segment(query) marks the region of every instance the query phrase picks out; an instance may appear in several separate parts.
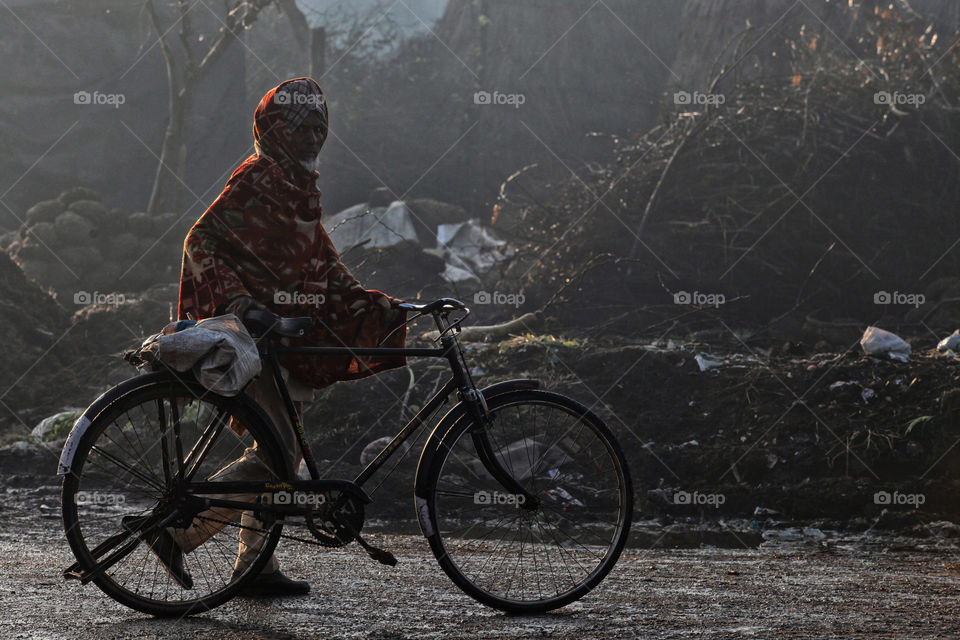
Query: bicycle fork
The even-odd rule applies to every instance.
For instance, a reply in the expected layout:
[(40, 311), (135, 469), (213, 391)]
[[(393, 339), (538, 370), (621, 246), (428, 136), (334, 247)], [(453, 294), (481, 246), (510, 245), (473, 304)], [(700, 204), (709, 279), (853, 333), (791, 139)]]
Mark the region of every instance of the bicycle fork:
[(485, 468), (507, 493), (523, 496), (522, 508), (529, 511), (537, 510), (540, 500), (512, 476), (499, 460), (494, 450), (487, 431), (490, 415), (483, 393), (476, 388), (459, 356), (459, 352), (452, 337), (443, 338), (442, 344), (447, 348), (448, 358), (458, 390), (458, 396), (467, 406), (469, 415), (473, 420), (475, 426), (471, 430), (471, 437), (479, 458)]

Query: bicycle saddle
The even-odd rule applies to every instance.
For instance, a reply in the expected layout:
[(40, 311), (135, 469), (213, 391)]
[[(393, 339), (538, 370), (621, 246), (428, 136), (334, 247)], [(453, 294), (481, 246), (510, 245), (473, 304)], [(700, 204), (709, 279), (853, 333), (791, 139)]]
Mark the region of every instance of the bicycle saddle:
[(312, 319), (308, 317), (281, 317), (269, 311), (252, 309), (246, 312), (243, 323), (252, 334), (258, 336), (273, 335), (287, 337), (304, 337), (307, 331), (311, 329), (313, 325)]
[(421, 312), (424, 316), (433, 313), (438, 309), (451, 310), (456, 310), (465, 309), (466, 305), (462, 302), (453, 298), (444, 297), (425, 304), (418, 304), (407, 302), (398, 303), (397, 307), (404, 309)]

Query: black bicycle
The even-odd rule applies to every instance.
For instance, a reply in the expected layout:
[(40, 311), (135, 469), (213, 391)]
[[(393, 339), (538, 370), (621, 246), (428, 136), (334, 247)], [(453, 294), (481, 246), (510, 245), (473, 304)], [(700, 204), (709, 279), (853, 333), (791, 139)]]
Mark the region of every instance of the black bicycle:
[[(368, 497), (362, 486), (455, 392), (459, 400), (437, 423), (421, 452), (414, 488), (416, 518), (440, 565), (457, 586), (482, 603), (508, 612), (535, 613), (562, 607), (584, 596), (610, 572), (628, 539), (632, 509), (632, 485), (623, 452), (612, 433), (592, 411), (568, 397), (539, 389), (537, 379), (514, 379), (477, 389), (470, 375), (456, 336), (469, 309), (456, 299), (443, 298), (424, 305), (400, 303), (417, 317), (433, 316), (439, 331), (436, 348), (289, 347), (279, 344), (279, 338), (304, 336), (310, 318), (281, 318), (265, 311), (250, 311), (243, 322), (257, 340), (264, 365), (276, 381), (295, 429), (310, 480), (299, 479), (282, 449), (280, 437), (264, 410), (245, 394), (227, 398), (210, 392), (189, 377), (159, 368), (126, 381), (100, 395), (76, 422), (61, 455), (63, 526), (77, 562), (63, 572), (65, 577), (93, 583), (121, 604), (155, 616), (180, 616), (206, 611), (230, 599), (265, 566), (279, 539), (283, 522), (306, 525), (318, 545), (342, 546), (355, 541), (381, 563), (396, 564), (393, 555), (370, 544), (361, 534)], [(396, 356), (445, 358), (453, 375), (354, 480), (321, 479), (297, 411), (280, 373), (278, 357), (286, 352), (322, 356)], [(163, 529), (189, 530), (202, 529), (206, 542), (183, 556), (190, 583), (175, 579), (148, 544)], [(262, 467), (261, 481), (232, 481), (223, 470), (252, 451)], [(240, 537), (256, 537), (255, 557), (244, 569), (234, 571)]]

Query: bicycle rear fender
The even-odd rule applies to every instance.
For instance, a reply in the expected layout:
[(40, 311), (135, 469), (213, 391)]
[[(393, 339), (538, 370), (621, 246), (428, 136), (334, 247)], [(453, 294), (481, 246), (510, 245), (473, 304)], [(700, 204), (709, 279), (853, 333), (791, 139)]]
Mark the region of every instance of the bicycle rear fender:
[[(125, 395), (137, 389), (171, 379), (171, 375), (164, 371), (143, 374), (127, 380), (109, 389), (100, 395), (83, 413), (76, 421), (66, 440), (60, 456), (57, 473), (58, 476), (65, 476), (71, 472), (75, 454), (81, 440), (94, 419), (110, 405)], [(270, 417), (252, 400), (245, 393), (232, 399), (243, 404), (247, 410), (254, 412), (272, 430), (277, 442), (282, 442)], [(194, 382), (191, 386), (188, 376), (184, 379), (176, 377), (185, 387), (193, 389), (198, 398), (211, 393)], [(288, 473), (292, 477), (292, 469), (288, 468)]]
[[(468, 405), (461, 400), (449, 410), (435, 427), (423, 448), (417, 468), (415, 483), (415, 498), (417, 518), (423, 535), (428, 538), (435, 533), (426, 500), (428, 483), (432, 466), (441, 442), (454, 425), (469, 412)], [(496, 396), (520, 390), (541, 388), (538, 379), (513, 379), (490, 385), (479, 390), (487, 401)]]

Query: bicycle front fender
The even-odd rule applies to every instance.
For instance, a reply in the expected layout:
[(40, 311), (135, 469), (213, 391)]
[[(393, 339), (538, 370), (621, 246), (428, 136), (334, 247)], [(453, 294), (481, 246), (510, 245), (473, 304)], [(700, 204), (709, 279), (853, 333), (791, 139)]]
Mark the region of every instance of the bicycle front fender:
[[(469, 413), (469, 405), (461, 400), (447, 412), (433, 430), (422, 451), (418, 464), (415, 481), (415, 499), (416, 513), (422, 533), (428, 538), (435, 533), (428, 509), (426, 499), (430, 473), (439, 448), (444, 438), (461, 419)], [(496, 396), (514, 391), (540, 388), (540, 382), (536, 379), (513, 379), (493, 384), (479, 390), (487, 401)]]

